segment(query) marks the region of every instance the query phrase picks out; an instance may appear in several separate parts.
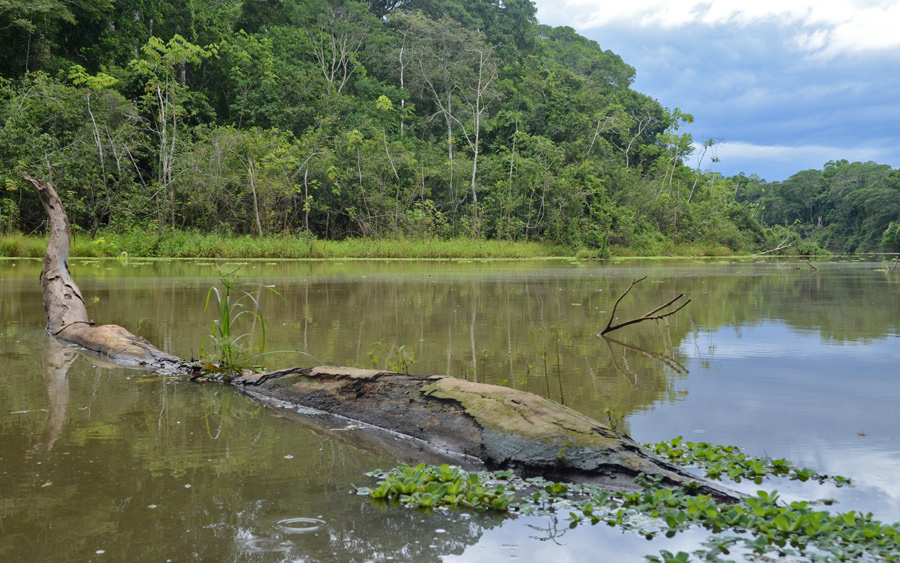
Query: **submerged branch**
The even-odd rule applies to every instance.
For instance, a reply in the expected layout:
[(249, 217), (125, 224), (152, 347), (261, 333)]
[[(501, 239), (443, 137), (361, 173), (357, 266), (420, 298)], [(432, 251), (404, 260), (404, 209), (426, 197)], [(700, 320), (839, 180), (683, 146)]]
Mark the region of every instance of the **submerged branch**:
[(690, 303), (690, 299), (683, 303), (673, 310), (662, 314), (655, 314), (671, 306), (672, 306), (683, 297), (685, 293), (681, 293), (666, 303), (655, 308), (641, 316), (619, 324), (613, 325), (617, 308), (622, 299), (628, 294), (635, 285), (646, 278), (646, 276), (633, 280), (630, 285), (622, 295), (621, 294), (615, 303), (606, 326), (599, 334), (601, 336), (624, 327), (641, 322), (649, 320), (659, 320), (673, 315)]

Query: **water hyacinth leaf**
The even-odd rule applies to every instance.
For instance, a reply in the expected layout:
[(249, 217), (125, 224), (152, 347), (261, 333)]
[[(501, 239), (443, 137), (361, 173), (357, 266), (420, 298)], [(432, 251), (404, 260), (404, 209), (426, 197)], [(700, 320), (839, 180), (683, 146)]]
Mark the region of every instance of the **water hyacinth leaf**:
[[(414, 468), (403, 465), (390, 471), (377, 471), (369, 474), (383, 481), (372, 492), (372, 499), (397, 498), (402, 503), (428, 511), (438, 507), (527, 515), (568, 513), (569, 527), (604, 522), (611, 526), (637, 532), (649, 539), (657, 535), (673, 537), (688, 529), (703, 528), (715, 535), (703, 544), (705, 549), (693, 552), (704, 560), (719, 561), (737, 544), (764, 559), (772, 557), (799, 557), (798, 561), (839, 561), (860, 558), (872, 561), (900, 561), (900, 524), (887, 525), (874, 519), (872, 515), (852, 511), (834, 514), (811, 509), (813, 505), (827, 502), (798, 501), (783, 503), (778, 491), (761, 490), (734, 504), (718, 504), (710, 496), (694, 494), (688, 487), (673, 489), (665, 487), (659, 478), (639, 475), (634, 481), (643, 491), (625, 492), (603, 491), (592, 485), (553, 482), (542, 478), (521, 479), (510, 472), (466, 472), (451, 466), (432, 467), (421, 465)], [(677, 450), (678, 460), (715, 459), (718, 464), (739, 465), (744, 472), (766, 472), (767, 477), (788, 467), (793, 473), (795, 466), (782, 459), (774, 463), (746, 456), (736, 448), (686, 443), (681, 439), (652, 446), (662, 450)], [(675, 554), (662, 550), (659, 556), (647, 555), (649, 561), (689, 561), (689, 555), (681, 551)], [(419, 490), (405, 496), (393, 484), (419, 483)], [(459, 475), (453, 482), (443, 482), (443, 476)], [(698, 446), (707, 453), (693, 455)], [(836, 481), (817, 477), (820, 483)]]

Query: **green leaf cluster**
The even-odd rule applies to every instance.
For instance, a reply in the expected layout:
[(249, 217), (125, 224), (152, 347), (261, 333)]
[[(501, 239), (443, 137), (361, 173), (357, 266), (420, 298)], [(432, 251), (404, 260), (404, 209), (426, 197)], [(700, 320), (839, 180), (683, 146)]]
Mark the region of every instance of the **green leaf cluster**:
[[(884, 172), (840, 164), (819, 174), (831, 188), (823, 192), (816, 174), (805, 174), (760, 198), (747, 178), (723, 178), (715, 172), (717, 139), (694, 139), (685, 129), (694, 116), (631, 89), (636, 70), (615, 54), (569, 28), (541, 25), (529, 0), (382, 1), (310, 0), (211, 2), (156, 0), (43, 0), (36, 2), (1, 0), (0, 9), (0, 93), (0, 234), (36, 231), (44, 219), (39, 201), (23, 190), (22, 171), (54, 182), (75, 227), (88, 232), (179, 231), (242, 235), (301, 235), (306, 239), (478, 239), (550, 243), (589, 255), (682, 253), (716, 255), (762, 251), (783, 240), (774, 227), (788, 222), (799, 241), (785, 248), (807, 254), (821, 247), (848, 249), (894, 248), (890, 221), (900, 221)], [(685, 164), (693, 153), (699, 165)]]
[(368, 474), (382, 479), (380, 485), (375, 489), (361, 488), (357, 491), (361, 494), (367, 494), (376, 500), (395, 500), (407, 506), (429, 509), (444, 507), (466, 508), (478, 511), (495, 510), (503, 512), (507, 510), (513, 498), (512, 494), (504, 485), (491, 483), (485, 474), (464, 472), (458, 467), (449, 465), (431, 466), (421, 464), (414, 467), (402, 465), (386, 472), (378, 471)]
[[(359, 488), (358, 493), (372, 496), (374, 502), (395, 501), (407, 506), (425, 509), (458, 509), (493, 510), (509, 514), (535, 515), (568, 513), (571, 528), (586, 523), (595, 525), (601, 523), (638, 533), (650, 539), (659, 535), (672, 537), (689, 529), (700, 527), (713, 533), (693, 555), (704, 561), (733, 561), (724, 557), (731, 555), (754, 558), (787, 557), (795, 561), (900, 561), (900, 524), (887, 524), (874, 519), (873, 515), (851, 511), (840, 513), (817, 509), (816, 503), (806, 501), (782, 502), (777, 491), (761, 490), (732, 504), (716, 502), (710, 495), (697, 494), (695, 487), (669, 488), (662, 485), (662, 478), (640, 475), (634, 480), (641, 490), (633, 492), (609, 492), (594, 484), (556, 483), (539, 478), (521, 479), (509, 471), (468, 473), (449, 465), (437, 467), (421, 464), (415, 467), (403, 465), (389, 471), (377, 471), (369, 474), (381, 480), (376, 488)], [(745, 456), (737, 447), (696, 444), (677, 439), (649, 446), (675, 463), (707, 467), (711, 464), (725, 464), (736, 469), (732, 474), (737, 477), (759, 478), (784, 477), (833, 483), (838, 486), (851, 484), (848, 478), (826, 477), (807, 469), (800, 469), (785, 460), (772, 460), (761, 468), (754, 465), (761, 460)], [(648, 561), (677, 563), (691, 560), (691, 553), (661, 550), (658, 555), (647, 555)]]
[(645, 445), (651, 451), (669, 461), (682, 465), (700, 467), (707, 478), (718, 480), (727, 478), (739, 484), (745, 478), (759, 485), (769, 476), (782, 477), (803, 482), (811, 480), (821, 483), (829, 482), (839, 487), (851, 484), (850, 479), (840, 476), (831, 476), (820, 474), (809, 468), (800, 468), (784, 458), (777, 459), (748, 456), (736, 446), (715, 445), (703, 442), (697, 443), (685, 440), (680, 436), (671, 440)]

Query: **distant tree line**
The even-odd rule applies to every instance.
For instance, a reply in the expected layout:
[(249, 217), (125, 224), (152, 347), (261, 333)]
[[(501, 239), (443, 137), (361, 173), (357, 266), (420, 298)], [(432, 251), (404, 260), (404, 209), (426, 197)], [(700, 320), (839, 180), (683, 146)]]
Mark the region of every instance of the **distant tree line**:
[(808, 170), (799, 172), (782, 182), (766, 182), (755, 176), (736, 176), (728, 179), (729, 185), (735, 190), (735, 200), (750, 207), (752, 216), (762, 224), (781, 228), (784, 234), (803, 244), (812, 244), (835, 252), (848, 253), (885, 251), (900, 252), (900, 172), (887, 165), (839, 160), (826, 163), (822, 170)]
[[(715, 166), (715, 140), (694, 140), (682, 128), (694, 118), (631, 89), (635, 71), (618, 56), (566, 27), (553, 28), (536, 22), (536, 9), (530, 0), (184, 0), (0, 0), (0, 234), (40, 230), (44, 219), (38, 199), (24, 187), (23, 171), (55, 183), (76, 229), (88, 232), (185, 229), (228, 234), (294, 234), (331, 239), (350, 237), (478, 237), (512, 241), (539, 240), (605, 252), (612, 246), (664, 254), (680, 243), (743, 253), (766, 248), (788, 227), (829, 247), (857, 250), (877, 249), (899, 214), (852, 191), (897, 189), (890, 167), (842, 163), (826, 169), (808, 197), (804, 173), (776, 186), (744, 175), (727, 179), (702, 166)], [(686, 166), (686, 157), (699, 151), (701, 166)]]

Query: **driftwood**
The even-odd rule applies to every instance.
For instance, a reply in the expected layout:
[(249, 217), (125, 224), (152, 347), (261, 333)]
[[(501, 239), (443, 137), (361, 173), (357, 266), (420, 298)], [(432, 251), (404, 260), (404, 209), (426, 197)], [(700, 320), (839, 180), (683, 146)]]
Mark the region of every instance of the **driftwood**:
[[(540, 396), (503, 387), (475, 383), (444, 376), (417, 376), (351, 368), (316, 367), (291, 369), (259, 374), (244, 374), (229, 381), (231, 385), (271, 407), (291, 412), (293, 417), (342, 441), (380, 443), (382, 450), (423, 461), (455, 462), (467, 466), (493, 469), (511, 468), (524, 475), (542, 475), (559, 479), (597, 482), (613, 489), (634, 489), (633, 478), (640, 473), (661, 477), (666, 484), (686, 486), (722, 500), (736, 500), (737, 493), (701, 479), (645, 450), (637, 442), (582, 414)], [(117, 325), (96, 326), (89, 319), (81, 295), (68, 270), (70, 244), (68, 222), (58, 196), (51, 185), (26, 177), (39, 194), (50, 219), (50, 239), (41, 277), (50, 334), (60, 340), (77, 345), (119, 365), (190, 372), (190, 366), (179, 358), (161, 351)]]
[(37, 180), (25, 174), (25, 179), (33, 186), (40, 198), (48, 215), (49, 223), (49, 240), (41, 275), (48, 332), (62, 341), (75, 344), (109, 358), (122, 365), (172, 369), (182, 369), (185, 364), (181, 359), (158, 350), (145, 339), (134, 335), (122, 327), (113, 324), (97, 326), (88, 316), (83, 298), (69, 271), (68, 264), (71, 240), (68, 220), (59, 197), (50, 183)]
[[(267, 404), (289, 410), (296, 405), (328, 412), (393, 434), (394, 439), (441, 455), (460, 463), (491, 469), (510, 468), (523, 475), (539, 475), (564, 481), (591, 481), (616, 490), (632, 490), (636, 488), (632, 481), (639, 473), (662, 477), (664, 485), (684, 486), (696, 481), (696, 491), (723, 500), (735, 500), (736, 494), (721, 486), (703, 480), (649, 452), (632, 439), (587, 416), (541, 396), (504, 387), (477, 383), (446, 376), (418, 376), (355, 368), (319, 366), (312, 368), (295, 368), (260, 374), (246, 375), (232, 380), (232, 384)], [(353, 431), (365, 432), (367, 428), (359, 427)]]
[(657, 307), (641, 316), (615, 325), (613, 325), (617, 308), (621, 301), (631, 290), (636, 284), (646, 279), (646, 276), (638, 279), (634, 279), (624, 293), (620, 295), (616, 301), (610, 314), (608, 322), (606, 326), (599, 334), (601, 336), (624, 327), (644, 321), (663, 319), (673, 315), (692, 301), (689, 299), (673, 310), (665, 313), (657, 314), (661, 311), (673, 305), (683, 297), (685, 293), (681, 293), (666, 303)]

